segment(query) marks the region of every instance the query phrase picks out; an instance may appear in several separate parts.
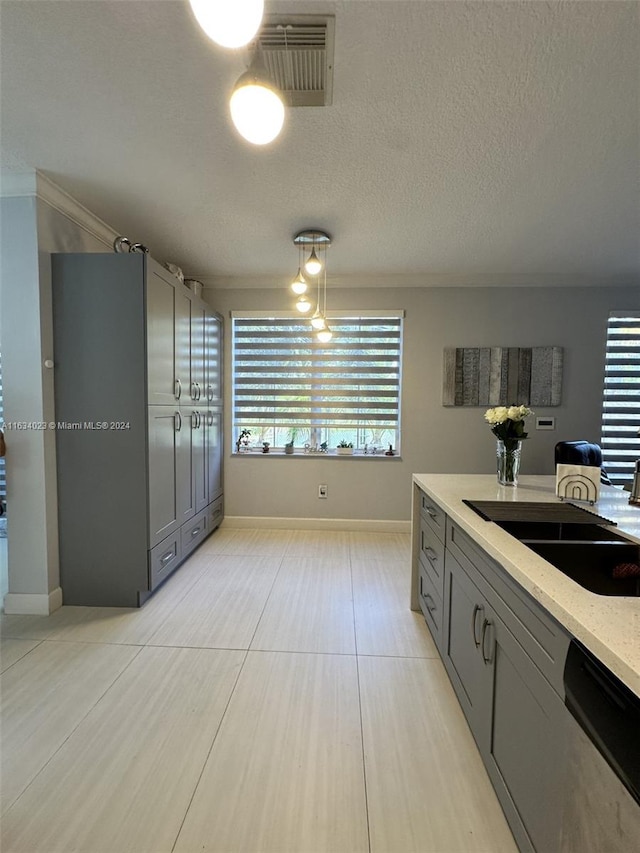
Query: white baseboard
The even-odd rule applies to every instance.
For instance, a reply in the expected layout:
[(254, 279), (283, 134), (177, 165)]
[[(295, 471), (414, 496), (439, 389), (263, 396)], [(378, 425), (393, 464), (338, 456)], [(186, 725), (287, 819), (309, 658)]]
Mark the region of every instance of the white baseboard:
[(27, 594), (9, 593), (5, 595), (3, 603), (3, 609), (5, 614), (20, 615), (49, 615), (62, 606), (63, 602), (62, 589), (58, 587), (48, 594)]
[(295, 518), (265, 517), (226, 516), (221, 526), (225, 528), (248, 529), (292, 529), (350, 531), (396, 533), (410, 533), (412, 523), (408, 520), (327, 519), (321, 518)]

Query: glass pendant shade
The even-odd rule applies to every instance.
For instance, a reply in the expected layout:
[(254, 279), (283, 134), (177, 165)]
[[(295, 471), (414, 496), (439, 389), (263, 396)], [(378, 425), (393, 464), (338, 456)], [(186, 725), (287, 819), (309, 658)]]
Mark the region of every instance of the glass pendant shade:
[(300, 268), (299, 267), (297, 275), (290, 285), (291, 289), (295, 294), (299, 295), (305, 293), (307, 289), (307, 284), (303, 276)]
[(324, 317), (321, 311), (317, 307), (316, 310), (310, 321), (313, 328), (317, 330), (321, 330), (325, 329), (327, 325)]
[(315, 246), (310, 255), (305, 264), (305, 271), (311, 275), (315, 276), (319, 273), (322, 268), (322, 263), (318, 258), (315, 251)]
[(243, 138), (255, 145), (264, 145), (274, 140), (279, 134), (284, 124), (285, 108), (278, 91), (267, 81), (250, 69), (238, 79), (230, 100), (230, 110), (234, 125)]
[(208, 37), (221, 46), (229, 48), (238, 48), (248, 44), (256, 34), (262, 21), (264, 10), (264, 0), (200, 0), (189, 0), (194, 15), (198, 23)]
[(332, 333), (329, 327), (325, 325), (325, 328), (321, 330), (317, 331), (316, 336), (318, 340), (322, 343), (328, 343), (332, 338)]
[(299, 312), (304, 314), (308, 312), (311, 308), (311, 303), (306, 295), (301, 295), (296, 303), (296, 307)]

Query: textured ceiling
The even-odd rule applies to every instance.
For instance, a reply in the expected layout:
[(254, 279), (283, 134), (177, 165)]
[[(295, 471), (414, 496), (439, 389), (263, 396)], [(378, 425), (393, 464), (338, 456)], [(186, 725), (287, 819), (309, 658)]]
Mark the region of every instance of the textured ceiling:
[(225, 284), (237, 276), (275, 285), (295, 271), (297, 259), (291, 236), (303, 227), (323, 227), (333, 235), (329, 266), (333, 281), (382, 283), (391, 274), (409, 283), (552, 283), (599, 279), (613, 283), (640, 282), (638, 2), (456, 2), (348, 0), (344, 2), (267, 2), (267, 11), (336, 15), (333, 106), (289, 110), (283, 135), (267, 149), (255, 149), (237, 136), (228, 117), (227, 96), (245, 66), (246, 52), (220, 49), (201, 35), (186, 2), (122, 0), (0, 0), (0, 142), (3, 168), (38, 168), (121, 233), (148, 245), (159, 260), (177, 262), (188, 274)]

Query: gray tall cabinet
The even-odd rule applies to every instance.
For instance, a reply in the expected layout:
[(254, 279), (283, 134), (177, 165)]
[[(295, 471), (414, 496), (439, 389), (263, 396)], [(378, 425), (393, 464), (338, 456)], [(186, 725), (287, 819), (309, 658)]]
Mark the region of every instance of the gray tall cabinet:
[(223, 520), (222, 441), (222, 321), (217, 313), (147, 254), (56, 254), (52, 256), (56, 430), (61, 584), (66, 605), (139, 606)]

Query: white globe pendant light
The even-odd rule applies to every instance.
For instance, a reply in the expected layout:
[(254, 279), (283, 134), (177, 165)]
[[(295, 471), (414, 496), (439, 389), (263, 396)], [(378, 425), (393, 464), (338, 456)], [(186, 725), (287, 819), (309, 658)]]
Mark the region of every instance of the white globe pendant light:
[(299, 312), (303, 314), (307, 313), (311, 309), (312, 305), (307, 295), (301, 295), (296, 302), (296, 307)]
[(328, 325), (324, 327), (326, 328), (320, 330), (316, 332), (316, 336), (319, 342), (324, 343), (329, 343), (331, 340), (333, 335)]
[(318, 275), (322, 268), (322, 264), (317, 255), (314, 246), (309, 257), (305, 263), (304, 267), (306, 272), (311, 275), (314, 276)]
[(255, 145), (265, 145), (274, 140), (279, 134), (284, 124), (285, 110), (281, 95), (270, 80), (257, 52), (251, 66), (236, 82), (230, 101), (231, 117), (236, 128), (243, 138)]
[(298, 272), (295, 278), (290, 285), (291, 289), (296, 295), (300, 295), (306, 292), (308, 287), (307, 283), (303, 276), (300, 268), (298, 268)]
[(189, 0), (195, 18), (207, 36), (222, 47), (237, 48), (247, 45), (253, 38), (257, 32), (262, 21), (264, 10), (264, 0)]

